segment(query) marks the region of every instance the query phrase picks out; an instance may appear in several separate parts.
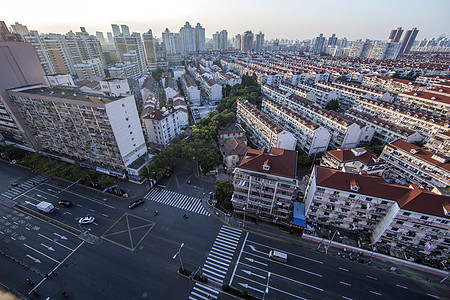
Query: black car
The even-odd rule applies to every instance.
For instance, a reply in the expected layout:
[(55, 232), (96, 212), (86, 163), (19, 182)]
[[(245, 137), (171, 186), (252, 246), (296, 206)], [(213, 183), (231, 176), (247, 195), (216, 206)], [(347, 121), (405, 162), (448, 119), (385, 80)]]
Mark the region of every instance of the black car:
[(144, 199), (140, 199), (133, 201), (129, 206), (128, 205), (129, 209), (131, 209), (135, 207), (144, 203)]
[(72, 202), (71, 202), (67, 200), (60, 200), (59, 202), (58, 200), (58, 205), (62, 207), (67, 208), (73, 205)]

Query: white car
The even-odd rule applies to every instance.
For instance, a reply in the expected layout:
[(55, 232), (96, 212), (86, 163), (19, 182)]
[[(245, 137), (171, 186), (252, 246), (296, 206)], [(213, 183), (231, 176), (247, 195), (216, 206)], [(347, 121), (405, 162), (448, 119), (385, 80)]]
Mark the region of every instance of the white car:
[(93, 218), (95, 217), (87, 216), (85, 217), (81, 217), (78, 222), (80, 224), (89, 224), (93, 223), (95, 219)]

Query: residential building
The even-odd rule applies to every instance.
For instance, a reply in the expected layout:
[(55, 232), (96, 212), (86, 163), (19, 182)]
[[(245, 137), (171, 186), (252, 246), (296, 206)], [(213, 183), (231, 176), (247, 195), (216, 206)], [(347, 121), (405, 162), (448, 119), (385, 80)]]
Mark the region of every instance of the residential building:
[(374, 175), (377, 176), (381, 176), (385, 169), (385, 162), (374, 154), (363, 147), (361, 148), (346, 149), (340, 148), (325, 152), (321, 159), (320, 166), (342, 170), (349, 173)]
[(450, 118), (450, 93), (446, 94), (442, 92), (445, 90), (441, 88), (442, 93), (434, 93), (427, 90), (421, 91), (413, 91), (399, 94), (398, 99), (397, 97), (398, 102), (407, 107), (413, 109), (420, 111), (424, 111), (441, 117)]
[(386, 176), (390, 176), (399, 183), (408, 184), (416, 184), (424, 188), (432, 189), (435, 187), (442, 188), (446, 188), (450, 186), (450, 166), (449, 157), (444, 157), (429, 151), (424, 147), (420, 147), (401, 140), (397, 140), (385, 146), (380, 157), (385, 160), (388, 167)]
[(111, 24), (112, 30), (112, 32), (114, 37), (119, 36), (121, 35), (120, 28), (117, 24)]
[(24, 40), (32, 45), (39, 59), (41, 65), (47, 75), (56, 73), (56, 70), (52, 60), (43, 40), (43, 36), (42, 38), (37, 31), (31, 31), (22, 36)]
[(235, 37), (234, 44), (234, 48), (240, 50), (241, 50), (242, 44), (242, 38), (240, 34), (237, 34)]
[(264, 50), (264, 34), (260, 31), (259, 33), (255, 34), (254, 51), (256, 52), (260, 52)]
[(398, 139), (404, 140), (410, 143), (420, 142), (425, 138), (419, 133), (410, 129), (400, 126), (388, 121), (366, 113), (352, 109), (345, 111), (345, 115), (374, 129), (374, 138), (378, 139), (382, 144), (390, 143)]
[(222, 92), (222, 86), (212, 79), (209, 79), (209, 78), (205, 76), (201, 76), (200, 79), (200, 83), (201, 81), (202, 88), (205, 92), (209, 100), (214, 103), (218, 103), (222, 98), (223, 97)]
[(26, 145), (35, 149), (39, 149), (39, 146), (14, 103), (10, 99), (7, 90), (15, 87), (39, 84), (45, 83), (44, 78), (44, 71), (34, 50), (32, 45), (23, 41), (18, 34), (14, 34), (10, 33), (5, 23), (0, 20), (0, 60), (1, 64), (0, 71), (0, 140), (6, 139), (6, 140)]
[(320, 54), (323, 50), (326, 43), (326, 39), (323, 35), (322, 32), (318, 37), (314, 38), (312, 43), (312, 47), (311, 51), (316, 54)]
[(188, 54), (197, 52), (196, 46), (195, 35), (196, 35), (195, 28), (191, 27), (191, 25), (187, 21), (184, 26), (180, 29), (180, 36), (184, 54)]
[(111, 67), (108, 67), (107, 69), (109, 73), (111, 78), (131, 78), (136, 80), (143, 75), (140, 74), (142, 74), (138, 68), (137, 64), (129, 62), (125, 62), (127, 63), (118, 63)]
[(182, 86), (186, 97), (190, 104), (191, 105), (200, 105), (200, 91), (197, 86), (196, 84), (191, 77), (191, 76), (186, 73), (181, 77), (182, 79)]
[(338, 39), (335, 34), (332, 34), (332, 36), (328, 38), (328, 40), (327, 45), (330, 46), (337, 46)]
[(103, 32), (97, 31), (96, 32), (96, 37), (98, 41), (102, 44), (105, 44), (106, 43), (105, 38), (103, 34)]
[(415, 81), (419, 83), (421, 83), (428, 86), (432, 86), (437, 83), (437, 84), (445, 82), (450, 82), (450, 76), (436, 75), (420, 75), (422, 76), (418, 76)]
[(172, 54), (181, 54), (183, 50), (182, 45), (181, 38), (179, 33), (171, 33), (167, 27), (166, 30), (162, 33), (162, 37), (163, 43), (165, 46), (167, 55)]
[(262, 111), (279, 125), (288, 131), (293, 133), (297, 140), (297, 145), (305, 154), (309, 156), (315, 153), (326, 151), (329, 145), (331, 134), (324, 128), (285, 106), (269, 99), (264, 99), (262, 106)]
[(393, 123), (399, 126), (418, 132), (427, 140), (435, 133), (449, 131), (450, 129), (450, 121), (449, 119), (405, 107), (405, 106), (393, 104), (378, 100), (374, 100), (363, 98), (358, 98), (355, 103), (354, 109), (361, 112), (368, 114)]
[(128, 26), (123, 24), (121, 24), (121, 31), (123, 36), (128, 36), (130, 35), (130, 31)]
[(119, 59), (122, 63), (126, 63), (129, 57), (132, 57), (134, 59), (140, 76), (144, 75), (147, 71), (147, 63), (145, 57), (145, 53), (141, 35), (135, 32), (133, 34), (127, 35), (115, 36), (114, 40), (118, 55)]
[(71, 86), (75, 86), (75, 84), (70, 74), (54, 74), (52, 75), (46, 75), (44, 76), (45, 82), (49, 87), (52, 87), (60, 85)]
[(173, 77), (169, 76), (165, 76), (167, 77), (162, 78), (163, 86), (166, 98), (166, 100), (167, 104), (169, 101), (169, 99), (173, 99), (178, 93), (177, 89), (174, 82)]
[(99, 82), (101, 86), (101, 90), (104, 95), (108, 96), (117, 97), (124, 96), (128, 96), (132, 94), (129, 87), (128, 80), (129, 79), (115, 78), (108, 78), (110, 79), (103, 80)]
[(428, 141), (425, 145), (425, 146), (428, 150), (441, 156), (450, 156), (450, 131), (446, 131), (448, 132), (440, 132), (433, 135)]
[(409, 52), (414, 43), (416, 37), (419, 31), (418, 29), (414, 27), (410, 30), (407, 30), (401, 44), (399, 52), (401, 53), (399, 54), (405, 54)]
[(74, 65), (74, 68), (76, 72), (78, 78), (83, 79), (88, 79), (96, 77), (99, 78), (105, 78), (105, 75), (101, 61), (97, 58), (93, 59), (90, 59)]
[(448, 204), (450, 198), (419, 189), (416, 185), (408, 186), (386, 183), (382, 178), (376, 176), (347, 173), (340, 170), (316, 166), (311, 175), (305, 193), (305, 213), (310, 222), (325, 225), (330, 225), (335, 229), (339, 230), (340, 228), (359, 232), (370, 237), (372, 243), (379, 249), (402, 254), (402, 258), (417, 257), (421, 255), (432, 255), (438, 258), (448, 257), (449, 253), (448, 239), (449, 227), (450, 220), (448, 212)]
[(199, 52), (204, 52), (206, 49), (205, 30), (200, 24), (198, 22), (195, 28), (195, 39), (196, 51)]
[(406, 92), (423, 90), (427, 87), (425, 85), (417, 82), (401, 79), (382, 76), (370, 75), (363, 78), (362, 84), (368, 86), (383, 89), (390, 92), (399, 93), (404, 93)]
[(400, 39), (403, 33), (403, 31), (402, 27), (398, 27), (397, 29), (392, 30), (389, 36), (388, 40), (389, 40), (396, 43), (400, 42)]
[(249, 132), (254, 143), (255, 144), (261, 147), (270, 149), (273, 147), (291, 150), (295, 150), (296, 144), (296, 138), (292, 133), (284, 129), (250, 103), (246, 100), (241, 98), (237, 100), (237, 120), (245, 125), (245, 129)]
[(241, 39), (241, 51), (244, 52), (249, 52), (253, 51), (253, 44), (254, 36), (252, 32), (253, 31), (246, 31), (242, 34)]
[(369, 57), (369, 54), (372, 47), (372, 43), (369, 39), (366, 39), (362, 40), (358, 40), (353, 43), (348, 56), (353, 57), (361, 58), (365, 58)]
[(142, 34), (143, 42), (145, 53), (146, 60), (148, 65), (149, 70), (156, 70), (158, 66), (157, 65), (157, 60), (155, 46), (155, 41), (151, 29), (149, 29), (146, 33)]
[(247, 151), (247, 140), (245, 136), (245, 132), (239, 124), (233, 123), (225, 127), (219, 129), (218, 134), (218, 138), (219, 148), (221, 152), (226, 171), (229, 173), (233, 172), (235, 167), (237, 167)]
[(291, 226), (293, 219), (292, 215), (293, 211), (293, 205), (297, 199), (298, 182), (296, 174), (297, 156), (296, 151), (276, 148), (273, 148), (269, 151), (264, 148), (260, 150), (248, 149), (244, 157), (238, 167), (233, 171), (234, 179), (234, 189), (232, 200), (234, 212), (240, 214), (244, 213), (247, 218), (255, 218), (276, 223), (282, 225)]
[(11, 89), (8, 92), (40, 146), (45, 150), (65, 156), (90, 165), (99, 166), (104, 165), (120, 170), (130, 165), (140, 157), (146, 155), (147, 151), (135, 102), (134, 95), (115, 97), (93, 94), (80, 93), (77, 87), (55, 87), (51, 89), (43, 85), (30, 86)]
[(146, 131), (147, 137), (147, 141), (152, 145), (161, 147), (165, 147), (175, 138), (182, 132), (182, 128), (179, 119), (180, 109), (175, 109), (172, 107), (166, 107), (158, 108), (159, 104), (154, 106), (150, 106), (144, 107), (141, 117)]

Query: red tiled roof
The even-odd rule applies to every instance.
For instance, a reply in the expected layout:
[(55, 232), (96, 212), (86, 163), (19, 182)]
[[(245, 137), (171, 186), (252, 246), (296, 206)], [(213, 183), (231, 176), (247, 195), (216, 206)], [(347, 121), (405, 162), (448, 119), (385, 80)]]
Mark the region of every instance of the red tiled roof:
[[(316, 182), (318, 186), (330, 188), (343, 191), (381, 198), (389, 200), (396, 201), (402, 209), (448, 218), (444, 213), (443, 208), (443, 204), (450, 201), (450, 197), (435, 194), (425, 190), (421, 190), (416, 186), (409, 187), (385, 182), (381, 177), (368, 175), (363, 175), (350, 173), (346, 173), (340, 170), (317, 166), (315, 167), (316, 177)], [(351, 191), (351, 182), (356, 182), (359, 187), (358, 191)]]
[(377, 157), (373, 153), (364, 148), (361, 148), (367, 151), (365, 153), (360, 155), (361, 156), (356, 156), (352, 150), (353, 149), (347, 149), (339, 148), (336, 150), (332, 150), (325, 153), (327, 155), (333, 156), (341, 162), (355, 161), (358, 160), (365, 164), (367, 166), (382, 164), (385, 162), (381, 159), (377, 162), (376, 163)]
[(407, 96), (411, 96), (419, 98), (421, 98), (434, 101), (443, 103), (450, 104), (450, 95), (448, 96), (443, 95), (439, 94), (432, 93), (425, 91), (411, 91), (413, 92), (408, 92), (400, 94), (400, 96), (404, 95)]
[[(292, 178), (296, 178), (297, 153), (296, 151), (277, 148), (273, 147), (269, 153), (264, 147), (260, 150), (248, 149), (244, 157), (239, 166), (241, 168), (259, 172), (264, 173), (283, 176)], [(268, 159), (270, 162), (270, 170), (264, 170), (263, 166)]]

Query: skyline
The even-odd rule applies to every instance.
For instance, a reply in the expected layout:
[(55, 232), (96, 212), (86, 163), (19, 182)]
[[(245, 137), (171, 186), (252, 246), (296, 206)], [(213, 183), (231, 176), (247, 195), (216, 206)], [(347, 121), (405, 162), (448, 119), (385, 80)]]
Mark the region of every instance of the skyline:
[[(443, 34), (450, 35), (445, 29), (450, 28), (450, 20), (446, 13), (450, 7), (447, 0), (433, 0), (425, 7), (417, 0), (401, 0), (394, 2), (387, 0), (381, 0), (376, 3), (368, 3), (355, 0), (334, 1), (327, 0), (316, 2), (280, 0), (276, 4), (266, 0), (259, 1), (253, 0), (242, 2), (231, 0), (226, 3), (216, 4), (206, 0), (176, 1), (167, 8), (166, 2), (153, 3), (143, 9), (138, 9), (138, 1), (128, 1), (130, 9), (125, 12), (115, 6), (105, 7), (103, 1), (96, 2), (80, 0), (76, 6), (81, 9), (74, 14), (73, 21), (67, 18), (67, 7), (61, 7), (58, 0), (45, 0), (44, 3), (25, 0), (20, 12), (14, 3), (8, 2), (2, 5), (2, 17), (8, 26), (17, 22), (27, 26), (29, 30), (37, 30), (41, 33), (66, 33), (71, 30), (77, 32), (82, 25), (92, 35), (96, 31), (111, 32), (111, 24), (127, 24), (132, 32), (145, 33), (151, 28), (155, 36), (160, 37), (165, 28), (177, 33), (187, 20), (193, 27), (198, 22), (206, 29), (206, 38), (211, 38), (212, 34), (223, 29), (228, 30), (228, 36), (232, 37), (247, 30), (264, 33), (266, 40), (278, 38), (282, 39), (299, 40), (311, 39), (322, 33), (327, 37), (334, 33), (340, 38), (345, 37), (350, 40), (367, 38), (373, 40), (386, 40), (391, 30), (400, 27), (406, 30), (416, 27), (420, 30), (416, 40), (429, 39)], [(49, 13), (52, 17), (42, 21), (42, 16)], [(368, 17), (365, 12), (371, 12)]]

